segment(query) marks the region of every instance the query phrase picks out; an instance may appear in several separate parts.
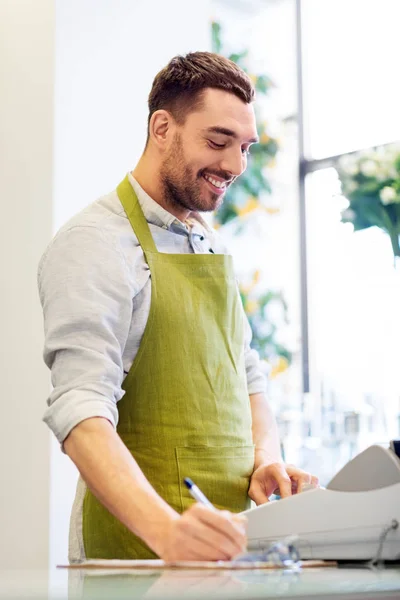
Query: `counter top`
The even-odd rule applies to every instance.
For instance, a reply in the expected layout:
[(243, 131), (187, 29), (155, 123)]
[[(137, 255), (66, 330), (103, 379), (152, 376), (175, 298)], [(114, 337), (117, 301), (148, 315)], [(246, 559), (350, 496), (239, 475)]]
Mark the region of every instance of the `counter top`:
[(22, 570), (0, 571), (0, 599), (47, 599), (54, 600), (68, 597), (69, 600), (122, 599), (168, 599), (187, 598), (191, 600), (254, 600), (263, 598), (328, 599), (363, 599), (374, 598), (400, 599), (400, 566), (383, 569), (353, 568), (311, 568), (298, 571), (289, 570), (257, 571), (204, 571), (170, 570), (166, 571), (142, 570), (131, 570), (55, 569), (48, 571), (26, 571)]

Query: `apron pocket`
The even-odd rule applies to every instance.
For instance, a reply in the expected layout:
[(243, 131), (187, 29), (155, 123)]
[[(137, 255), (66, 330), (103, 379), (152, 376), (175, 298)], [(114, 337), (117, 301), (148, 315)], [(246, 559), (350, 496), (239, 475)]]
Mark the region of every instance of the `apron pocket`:
[(186, 477), (190, 477), (216, 508), (229, 510), (233, 512), (240, 512), (250, 507), (250, 500), (248, 496), (249, 481), (254, 467), (254, 445), (246, 446), (221, 447), (217, 446), (175, 447), (179, 481), (179, 488), (182, 511), (188, 509), (194, 501), (182, 480)]

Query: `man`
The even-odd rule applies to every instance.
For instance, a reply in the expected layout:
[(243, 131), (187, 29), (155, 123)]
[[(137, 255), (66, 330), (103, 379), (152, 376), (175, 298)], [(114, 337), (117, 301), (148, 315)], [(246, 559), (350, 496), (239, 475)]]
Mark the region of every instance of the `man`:
[[(45, 361), (52, 371), (53, 389), (45, 419), (81, 473), (71, 519), (70, 560), (74, 562), (87, 558), (150, 558), (157, 555), (166, 560), (229, 559), (246, 549), (245, 517), (235, 514), (249, 507), (249, 497), (260, 505), (278, 488), (284, 497), (317, 479), (282, 462), (276, 425), (265, 395), (265, 384), (258, 365), (258, 357), (249, 345), (251, 334), (243, 313), (230, 258), (215, 233), (198, 214), (218, 208), (228, 187), (245, 169), (250, 145), (258, 141), (252, 101), (255, 93), (247, 75), (230, 61), (215, 54), (198, 52), (175, 58), (156, 76), (149, 98), (148, 140), (137, 166), (112, 193), (92, 204), (61, 229), (41, 260), (38, 279), (45, 324)], [(219, 511), (194, 503), (182, 484), (183, 477), (191, 477)]]

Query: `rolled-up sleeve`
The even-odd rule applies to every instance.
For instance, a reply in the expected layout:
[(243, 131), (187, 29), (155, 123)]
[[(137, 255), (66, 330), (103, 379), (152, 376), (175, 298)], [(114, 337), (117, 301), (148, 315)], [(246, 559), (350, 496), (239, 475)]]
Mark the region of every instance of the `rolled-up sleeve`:
[(132, 319), (132, 296), (124, 256), (105, 231), (91, 226), (81, 226), (69, 229), (58, 234), (43, 257), (39, 266), (38, 279), (39, 294), (43, 310), (45, 338), (44, 359), (51, 372), (53, 389), (47, 401), (48, 407), (43, 418), (61, 444), (74, 427), (83, 420), (93, 417), (105, 417), (116, 427), (118, 419), (117, 403), (124, 393), (121, 387), (124, 375), (122, 357)]

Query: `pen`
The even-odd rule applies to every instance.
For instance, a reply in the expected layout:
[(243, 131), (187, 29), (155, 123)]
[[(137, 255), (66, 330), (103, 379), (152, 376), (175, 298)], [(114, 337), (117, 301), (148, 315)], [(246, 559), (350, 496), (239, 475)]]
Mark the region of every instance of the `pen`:
[(190, 478), (184, 478), (184, 482), (189, 491), (190, 495), (197, 501), (207, 506), (213, 510), (217, 510), (216, 509), (203, 493), (194, 483)]

